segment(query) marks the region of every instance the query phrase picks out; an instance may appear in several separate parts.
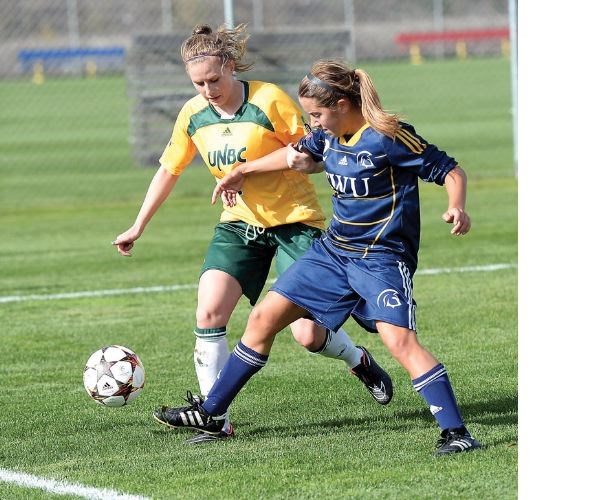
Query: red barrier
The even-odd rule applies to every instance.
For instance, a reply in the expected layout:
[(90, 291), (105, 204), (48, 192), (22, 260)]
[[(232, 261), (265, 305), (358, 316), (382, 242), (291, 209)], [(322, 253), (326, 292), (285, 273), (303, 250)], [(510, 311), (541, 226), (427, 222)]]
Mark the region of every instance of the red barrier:
[(403, 45), (432, 42), (482, 40), (489, 39), (509, 39), (509, 28), (493, 28), (491, 29), (465, 30), (433, 32), (400, 33), (396, 35), (395, 40), (398, 43)]

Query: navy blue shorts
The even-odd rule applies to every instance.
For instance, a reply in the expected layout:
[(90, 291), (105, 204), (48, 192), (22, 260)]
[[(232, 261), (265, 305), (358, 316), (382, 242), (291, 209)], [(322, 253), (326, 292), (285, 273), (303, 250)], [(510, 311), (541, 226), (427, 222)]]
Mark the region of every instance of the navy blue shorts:
[(412, 293), (412, 273), (404, 261), (398, 255), (388, 255), (377, 258), (352, 258), (343, 256), (332, 251), (331, 244), (323, 237), (314, 241), (309, 250), (281, 275), (271, 289), (308, 311), (316, 322), (334, 331), (338, 330), (350, 315), (368, 331), (376, 332), (376, 321), (381, 321), (416, 331), (415, 309), (416, 305)]

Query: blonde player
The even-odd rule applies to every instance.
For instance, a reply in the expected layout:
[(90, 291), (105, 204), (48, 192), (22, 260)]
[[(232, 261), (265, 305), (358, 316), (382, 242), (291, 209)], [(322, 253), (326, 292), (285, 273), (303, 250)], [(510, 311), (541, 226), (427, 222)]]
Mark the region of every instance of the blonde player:
[[(152, 180), (134, 224), (115, 239), (114, 243), (121, 255), (130, 256), (134, 244), (160, 206), (168, 196), (184, 170), (199, 152), (213, 177), (220, 179), (237, 167), (244, 172), (251, 172), (272, 165), (283, 170), (253, 175), (246, 179), (234, 207), (226, 203), (204, 261), (199, 282), (196, 316), (194, 362), (201, 395), (186, 394), (187, 405), (174, 408), (162, 407), (153, 414), (156, 420), (171, 427), (184, 427), (199, 431), (203, 428), (198, 408), (210, 390), (228, 357), (227, 324), (242, 294), (254, 305), (263, 289), (273, 260), (279, 276), (308, 249), (314, 239), (320, 236), (325, 220), (313, 186), (306, 175), (286, 168), (286, 158), (282, 150), (288, 143), (296, 143), (304, 134), (302, 111), (282, 89), (270, 83), (240, 80), (235, 76), (251, 67), (242, 62), (246, 49), (245, 27), (221, 28), (215, 32), (205, 24), (195, 28), (192, 35), (182, 44), (181, 53), (185, 68), (198, 94), (185, 103), (177, 118), (170, 141), (160, 159), (160, 167)], [(364, 347), (355, 346), (342, 327), (333, 332), (303, 317), (291, 324), (295, 340), (309, 351), (344, 361), (352, 373), (358, 377), (378, 403), (387, 404), (392, 398), (392, 381)], [(200, 433), (187, 441), (192, 443), (233, 437), (232, 425), (227, 417), (221, 431), (214, 434)]]

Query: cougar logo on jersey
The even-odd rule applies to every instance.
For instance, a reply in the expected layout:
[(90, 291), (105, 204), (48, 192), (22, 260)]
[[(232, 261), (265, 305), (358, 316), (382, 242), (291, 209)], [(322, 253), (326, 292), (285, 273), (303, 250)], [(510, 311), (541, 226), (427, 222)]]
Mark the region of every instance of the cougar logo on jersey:
[(216, 167), (221, 171), (221, 166), (232, 165), (237, 161), (241, 163), (246, 162), (246, 159), (241, 155), (246, 151), (246, 147), (242, 148), (238, 151), (231, 148), (226, 144), (222, 150), (208, 151), (208, 165), (211, 167)]
[(362, 151), (358, 153), (356, 158), (357, 164), (365, 168), (370, 168), (375, 166), (372, 160), (372, 154), (368, 151)]
[(397, 290), (391, 289), (384, 289), (379, 295), (377, 299), (377, 303), (379, 306), (395, 308), (403, 305), (399, 298)]

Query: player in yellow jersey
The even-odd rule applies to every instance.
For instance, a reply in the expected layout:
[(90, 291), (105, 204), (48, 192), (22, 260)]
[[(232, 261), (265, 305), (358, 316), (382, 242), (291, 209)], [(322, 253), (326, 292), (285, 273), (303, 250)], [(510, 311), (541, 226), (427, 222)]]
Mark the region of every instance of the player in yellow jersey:
[[(152, 180), (134, 224), (115, 239), (114, 244), (121, 255), (130, 256), (135, 242), (142, 234), (147, 224), (170, 193), (182, 172), (199, 152), (213, 177), (220, 179), (237, 166), (245, 173), (272, 166), (277, 170), (247, 177), (234, 206), (224, 201), (224, 209), (206, 254), (199, 282), (195, 334), (194, 362), (201, 395), (186, 394), (187, 405), (175, 408), (163, 407), (154, 412), (155, 419), (170, 427), (184, 427), (199, 431), (202, 422), (198, 413), (199, 403), (206, 397), (228, 357), (227, 324), (241, 296), (245, 295), (254, 306), (263, 288), (275, 256), (277, 274), (282, 273), (309, 248), (313, 240), (321, 234), (325, 221), (313, 185), (305, 174), (284, 168), (286, 161), (283, 146), (297, 142), (305, 133), (301, 110), (283, 90), (271, 83), (239, 80), (235, 75), (251, 67), (241, 61), (245, 55), (247, 36), (243, 25), (230, 29), (222, 27), (215, 32), (206, 25), (196, 27), (190, 37), (182, 43), (181, 53), (186, 70), (198, 94), (185, 104), (178, 115), (171, 138), (160, 159), (160, 167)], [(308, 319), (301, 319), (290, 325), (294, 338), (309, 351), (344, 361), (352, 373), (358, 377), (378, 403), (386, 404), (392, 399), (392, 381), (364, 347), (355, 346), (344, 330), (331, 331), (317, 325)], [(221, 432), (215, 435), (200, 433), (189, 439), (189, 444), (231, 437), (233, 429), (227, 417)], [(315, 163), (309, 161), (309, 171), (314, 170)]]

